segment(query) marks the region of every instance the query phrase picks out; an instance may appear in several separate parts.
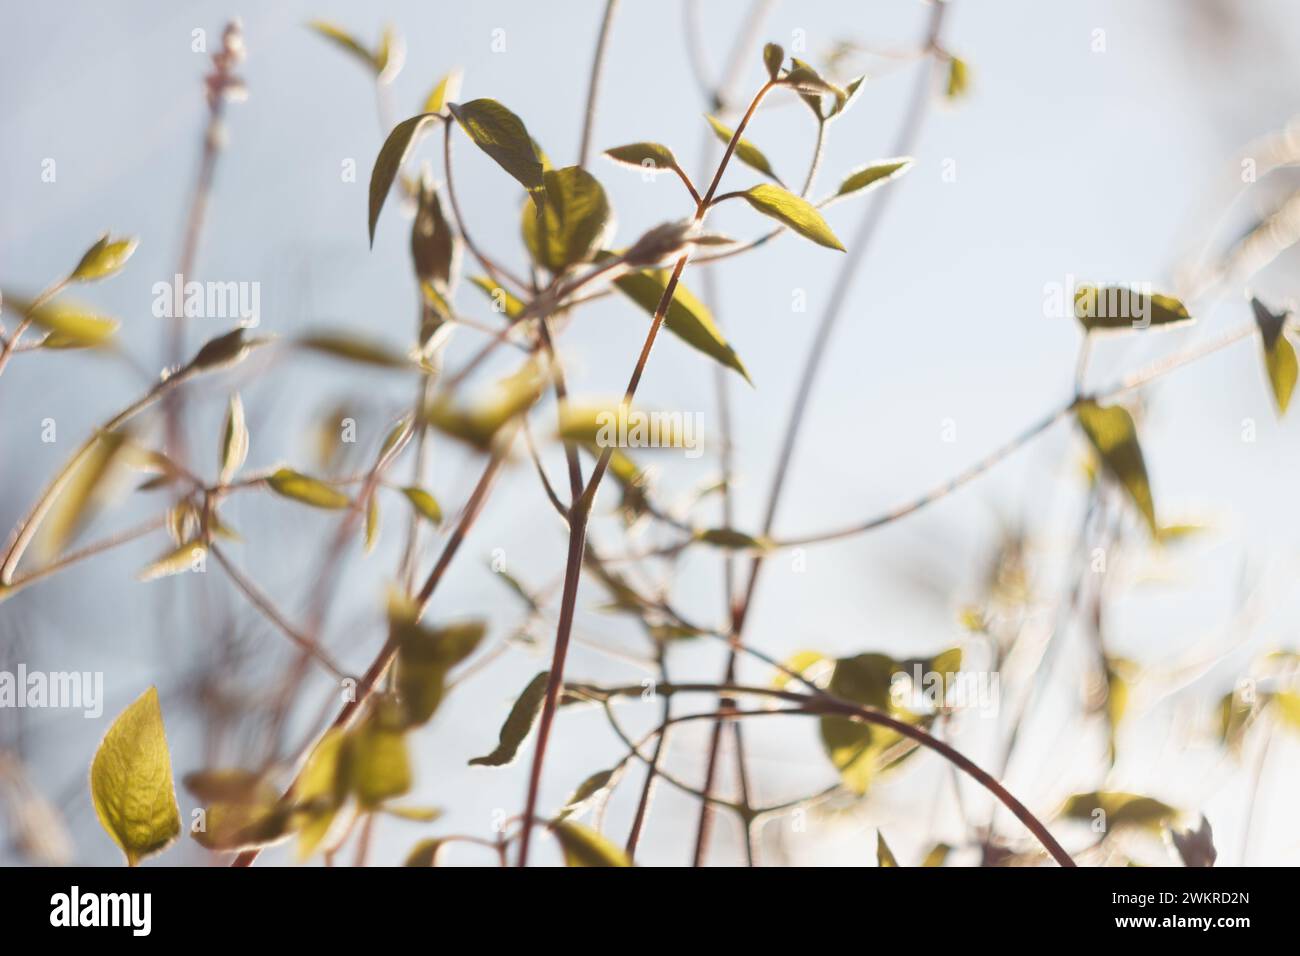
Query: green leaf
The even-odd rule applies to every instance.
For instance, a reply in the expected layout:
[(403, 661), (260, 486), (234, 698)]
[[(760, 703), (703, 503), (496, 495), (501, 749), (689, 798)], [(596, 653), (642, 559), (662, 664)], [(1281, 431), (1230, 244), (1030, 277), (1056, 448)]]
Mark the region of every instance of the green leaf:
[(429, 492), (414, 486), (401, 487), (401, 491), (420, 515), (436, 525), (441, 523), (443, 517), (440, 506), (436, 500)]
[(886, 842), (882, 833), (878, 828), (877, 833), (877, 859), (878, 867), (885, 868), (898, 868), (899, 865), (892, 851)]
[(300, 347), (308, 350), (357, 363), (385, 368), (408, 368), (413, 365), (406, 356), (381, 343), (342, 330), (322, 330), (301, 336), (297, 341)]
[(514, 760), (520, 747), (529, 734), (541, 711), (545, 700), (549, 671), (544, 671), (537, 674), (529, 683), (516, 701), (500, 731), (498, 744), (490, 754), (470, 759), (469, 765), (490, 766), (505, 766)]
[(625, 764), (620, 764), (614, 768), (595, 773), (585, 779), (569, 797), (556, 818), (560, 820), (583, 813), (586, 809), (605, 796), (617, 783), (622, 774)]
[(1183, 302), (1173, 297), (1160, 294), (1151, 294), (1124, 287), (1110, 287), (1100, 288), (1089, 285), (1077, 287), (1074, 298), (1075, 318), (1089, 331), (1141, 330), (1149, 326), (1165, 326), (1191, 321), (1191, 317)]
[[(752, 381), (743, 363), (722, 335), (707, 307), (679, 282), (664, 319), (664, 327), (692, 347), (740, 374), (752, 385)], [(670, 273), (666, 270), (645, 270), (626, 274), (615, 280), (615, 286), (640, 306), (644, 311), (653, 316), (666, 289)]]
[(403, 864), (404, 867), (432, 867), (437, 866), (438, 855), (447, 842), (446, 839), (432, 838), (420, 841), (410, 852)]
[(384, 204), (401, 167), (421, 131), (439, 116), (435, 113), (425, 113), (412, 117), (397, 124), (390, 133), (383, 144), (372, 169), (369, 187), (368, 233), (371, 247), (373, 247), (376, 226)]
[(90, 773), (91, 796), (99, 822), (125, 853), (129, 865), (134, 866), (143, 858), (160, 852), (176, 839), (180, 831), (180, 815), (176, 799), (169, 752), (157, 690), (151, 687), (118, 716), (99, 745), (92, 762)]
[(116, 320), (93, 313), (86, 307), (59, 300), (48, 302), (34, 309), (30, 301), (6, 292), (2, 294), (4, 307), (19, 315), (30, 318), (35, 325), (46, 330), (55, 343), (48, 347), (61, 348), (76, 348), (95, 347), (106, 344), (120, 327)]
[(845, 178), (835, 194), (836, 198), (873, 188), (900, 176), (909, 170), (913, 163), (912, 157), (902, 157), (897, 159), (881, 160), (856, 169)]
[(954, 101), (964, 97), (969, 91), (969, 69), (965, 61), (952, 55), (949, 59), (949, 69), (945, 93), (948, 99)]
[(1266, 369), (1280, 417), (1285, 414), (1296, 385), (1298, 368), (1295, 348), (1283, 333), (1287, 319), (1287, 313), (1275, 314), (1258, 299), (1253, 297), (1251, 304), (1260, 333)]
[(300, 861), (309, 858), (329, 832), (339, 809), (343, 806), (349, 789), (348, 751), (345, 731), (341, 728), (331, 728), (320, 739), (307, 761), (295, 787), (295, 795), (299, 814), (302, 818), (299, 829), (297, 855)]
[[(875, 774), (878, 758), (890, 746), (899, 740), (899, 735), (890, 729), (841, 717), (823, 717), (820, 722), (820, 732), (825, 751), (840, 773), (845, 786), (856, 795), (865, 795)], [(828, 689), (835, 696), (851, 702), (889, 712), (891, 704), (891, 682), (899, 664), (884, 654), (868, 653), (836, 660)]]
[(159, 578), (189, 571), (193, 569), (196, 562), (201, 561), (207, 550), (206, 544), (199, 540), (191, 540), (184, 543), (148, 565), (138, 573), (137, 579), (145, 583)]
[(416, 215), (413, 219), (410, 244), (415, 275), (423, 282), (433, 282), (435, 291), (447, 289), (455, 272), (459, 255), (459, 241), (443, 214), (438, 194), (430, 182), (421, 181)]
[(806, 238), (822, 246), (840, 251), (845, 251), (843, 246), (814, 206), (804, 199), (778, 186), (770, 184), (759, 184), (742, 194), (754, 209), (782, 223)]
[(426, 723), (436, 711), (444, 697), (448, 672), (472, 653), (486, 634), (486, 625), (481, 621), (458, 622), (436, 629), (427, 628), (416, 622), (408, 608), (396, 607), (390, 610), (391, 639), (397, 650), (395, 684), (408, 727)]
[(237, 392), (231, 394), (223, 427), (219, 459), (219, 484), (223, 485), (228, 484), (245, 462), (249, 451), (250, 443), (242, 401)]
[(848, 82), (844, 88), (845, 95), (843, 100), (837, 100), (826, 117), (828, 121), (842, 116), (859, 97), (867, 78), (864, 74)]
[(1154, 536), (1158, 528), (1150, 485), (1143, 456), (1132, 417), (1127, 410), (1120, 406), (1102, 407), (1090, 401), (1080, 403), (1076, 410), (1078, 420), (1085, 433), (1100, 456), (1105, 467), (1128, 493)]
[[(780, 181), (766, 157), (759, 149), (743, 137), (737, 144), (734, 153), (735, 157), (747, 165), (774, 180)], [(734, 136), (733, 130), (712, 116), (706, 115), (706, 119), (709, 123), (717, 137), (725, 144), (729, 144)]]
[(558, 821), (552, 824), (552, 829), (563, 850), (566, 866), (571, 867), (625, 867), (632, 866), (625, 853), (593, 829), (570, 821)]
[(943, 843), (938, 843), (927, 853), (922, 862), (921, 867), (943, 867), (953, 847)]
[(774, 545), (770, 539), (760, 536), (752, 536), (736, 530), (727, 528), (715, 528), (697, 531), (694, 536), (696, 540), (728, 550), (742, 550), (760, 553), (770, 550)]
[(280, 468), (266, 479), (268, 486), (277, 493), (283, 496), (315, 507), (327, 509), (340, 509), (348, 507), (351, 502), (347, 496), (332, 486), (288, 468)]
[(454, 69), (441, 78), (432, 90), (426, 99), (423, 108), (424, 113), (441, 113), (445, 108), (448, 101), (453, 99), (459, 95), (463, 74), (460, 69)]
[(78, 265), (68, 277), (70, 282), (88, 282), (112, 276), (121, 270), (136, 248), (137, 242), (136, 238), (112, 239), (106, 232), (83, 256)]
[(766, 43), (763, 52), (763, 61), (770, 78), (775, 81), (779, 73), (784, 59), (784, 49), (777, 43)]
[(1067, 801), (1061, 812), (1067, 818), (1091, 823), (1097, 821), (1110, 833), (1121, 827), (1139, 829), (1158, 830), (1166, 823), (1178, 815), (1178, 811), (1166, 804), (1148, 797), (1122, 792), (1099, 791), (1073, 795)]
[[(803, 93), (819, 97), (824, 94), (833, 95), (836, 100), (836, 109), (841, 108), (847, 99), (846, 91), (824, 79), (816, 70), (804, 61), (792, 58), (793, 67), (784, 78), (782, 82)], [(820, 117), (822, 115), (819, 102), (816, 111)]]
[(486, 399), (468, 407), (458, 405), (453, 397), (445, 393), (435, 397), (425, 409), (425, 417), (436, 428), (481, 450), (489, 450), (497, 432), (510, 420), (526, 411), (537, 401), (548, 379), (536, 362), (530, 360), (515, 373), (499, 381)]
[(556, 275), (574, 265), (589, 261), (599, 249), (611, 226), (611, 210), (605, 193), (599, 182), (587, 170), (574, 166), (546, 172), (544, 176), (546, 199), (540, 215), (532, 198), (526, 199), (523, 207), (521, 227), (525, 244), (534, 262)]
[(516, 320), (523, 313), (526, 307), (521, 300), (489, 278), (484, 276), (472, 276), (469, 281), (486, 294), (492, 301), (494, 311), (504, 313), (509, 319)]
[(387, 55), (384, 56), (384, 62), (343, 28), (325, 20), (316, 20), (308, 23), (307, 27), (332, 42), (355, 58), (377, 75), (383, 72), (386, 65)]
[(654, 173), (681, 169), (671, 149), (661, 144), (650, 142), (641, 142), (612, 148), (605, 151), (605, 155), (616, 162)]
[(37, 552), (47, 560), (59, 556), (72, 540), (89, 524), (102, 505), (107, 489), (111, 488), (129, 447), (127, 432), (119, 430), (114, 432), (102, 432), (92, 439), (87, 451), (80, 456), (43, 520), (37, 544)]
[(367, 811), (375, 809), (385, 801), (408, 792), (413, 784), (404, 728), (395, 724), (381, 703), (361, 725), (348, 735), (348, 768), (351, 779), (351, 789), (360, 807)]
[(523, 186), (538, 204), (545, 205), (544, 167), (533, 141), (520, 118), (494, 99), (477, 99), (464, 104), (448, 103), (447, 107), (460, 125), (475, 143)]

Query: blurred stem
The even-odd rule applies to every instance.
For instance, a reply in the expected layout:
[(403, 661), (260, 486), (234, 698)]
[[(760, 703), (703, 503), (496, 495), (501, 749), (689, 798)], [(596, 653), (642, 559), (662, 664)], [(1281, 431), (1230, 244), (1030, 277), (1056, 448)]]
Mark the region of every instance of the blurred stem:
[(33, 314), (41, 307), (46, 304), (63, 291), (69, 283), (69, 279), (63, 278), (52, 284), (32, 301), (19, 323), (11, 337), (6, 337), (0, 333), (0, 374), (4, 371), (10, 357), (17, 348), (20, 339), (33, 322)]
[(584, 121), (579, 152), (578, 166), (585, 168), (589, 162), (591, 151), (591, 143), (596, 115), (601, 77), (613, 19), (619, 0), (607, 0), (593, 59)]

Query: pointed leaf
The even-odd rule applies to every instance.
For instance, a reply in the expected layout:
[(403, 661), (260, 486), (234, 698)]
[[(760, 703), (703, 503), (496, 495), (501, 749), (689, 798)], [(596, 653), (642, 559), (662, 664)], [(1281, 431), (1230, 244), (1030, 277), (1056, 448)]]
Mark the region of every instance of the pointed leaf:
[(1132, 417), (1127, 410), (1119, 406), (1103, 407), (1089, 401), (1080, 404), (1075, 412), (1082, 428), (1101, 458), (1105, 467), (1128, 493), (1154, 535), (1158, 532), (1150, 485), (1143, 456)]
[(169, 752), (157, 690), (151, 687), (117, 717), (97, 749), (90, 769), (90, 785), (93, 804), (100, 823), (126, 854), (128, 864), (134, 866), (143, 858), (160, 852), (176, 839), (180, 831), (180, 816), (176, 799)]
[(674, 155), (666, 145), (650, 142), (641, 142), (617, 147), (606, 150), (604, 154), (616, 162), (654, 173), (681, 169)]
[(969, 91), (969, 70), (965, 61), (955, 56), (949, 58), (949, 69), (945, 92), (948, 99), (955, 101), (965, 96)]
[(390, 614), (391, 639), (397, 648), (395, 684), (408, 727), (426, 723), (437, 710), (445, 693), (448, 672), (471, 654), (481, 641), (487, 629), (482, 621), (467, 621), (432, 629), (422, 626), (401, 609), (394, 609)]
[(147, 566), (138, 573), (137, 579), (143, 582), (151, 581), (159, 578), (193, 570), (196, 562), (201, 561), (208, 548), (202, 541), (192, 540), (184, 543)]
[(84, 255), (69, 277), (70, 282), (88, 282), (111, 276), (120, 271), (135, 250), (137, 243), (136, 238), (112, 239), (106, 232)]
[(544, 205), (545, 201), (544, 169), (537, 150), (522, 121), (513, 113), (497, 101), (490, 99), (477, 99), (464, 104), (448, 103), (447, 107), (463, 129), (476, 144), (528, 190), (534, 201)]
[(219, 460), (219, 483), (223, 485), (228, 484), (245, 462), (249, 449), (249, 435), (246, 425), (244, 410), (239, 394), (234, 392), (230, 397), (223, 429)]
[(877, 833), (877, 859), (878, 867), (885, 868), (897, 868), (899, 865), (892, 851), (889, 847), (884, 838), (882, 833), (878, 828)]
[(400, 489), (418, 513), (435, 525), (440, 524), (442, 520), (442, 513), (439, 505), (435, 498), (428, 492), (415, 486), (410, 486)]
[(348, 507), (351, 502), (347, 496), (332, 486), (288, 468), (280, 468), (266, 479), (268, 486), (277, 493), (283, 496), (315, 507), (329, 509), (340, 509)]
[(441, 113), (445, 108), (449, 100), (454, 100), (459, 94), (464, 73), (459, 69), (454, 69), (440, 79), (424, 102), (423, 113)]
[(308, 23), (307, 27), (327, 39), (351, 55), (376, 74), (382, 73), (387, 62), (380, 62), (379, 58), (341, 27), (325, 20), (316, 20)]
[(410, 244), (415, 274), (421, 281), (434, 283), (435, 289), (447, 289), (457, 268), (460, 242), (443, 214), (438, 194), (430, 182), (421, 182), (416, 215), (413, 220)]
[(835, 195), (838, 198), (878, 186), (907, 172), (913, 162), (912, 157), (902, 157), (897, 159), (881, 160), (859, 168), (848, 175), (841, 184)]
[(322, 736), (305, 764), (294, 791), (299, 813), (303, 818), (299, 828), (297, 854), (299, 861), (308, 859), (328, 833), (339, 810), (345, 801), (349, 787), (348, 757), (345, 731), (341, 728), (332, 728)]
[(351, 789), (362, 810), (373, 810), (385, 801), (408, 792), (412, 784), (411, 769), (404, 730), (391, 725), (388, 719), (374, 712), (348, 737), (348, 770), (351, 777)]
[(423, 113), (398, 123), (389, 134), (380, 150), (372, 169), (369, 187), (368, 233), (370, 243), (373, 248), (376, 225), (385, 201), (401, 167), (421, 131), (439, 116), (435, 113)]
[(35, 325), (49, 332), (47, 347), (58, 348), (83, 348), (99, 346), (109, 342), (121, 324), (113, 319), (96, 314), (83, 306), (59, 300), (48, 302), (33, 310), (30, 301), (6, 292), (2, 294), (4, 307), (19, 315), (30, 318)]
[(631, 865), (625, 853), (596, 831), (580, 824), (568, 821), (560, 821), (553, 824), (552, 828), (563, 850), (566, 866), (571, 867), (626, 867)]
[(809, 202), (778, 186), (771, 184), (760, 184), (745, 192), (743, 196), (756, 210), (783, 223), (801, 235), (822, 246), (840, 251), (846, 250), (817, 210)]
[(1165, 326), (1191, 321), (1191, 316), (1183, 303), (1174, 297), (1117, 286), (1101, 288), (1084, 284), (1075, 290), (1074, 305), (1076, 319), (1089, 331), (1140, 330), (1150, 326)]
[(768, 539), (761, 536), (752, 536), (736, 530), (727, 528), (715, 528), (706, 530), (700, 530), (695, 533), (696, 540), (729, 550), (745, 550), (755, 552), (763, 552), (772, 549), (772, 542)]
[[(779, 181), (767, 158), (759, 149), (743, 137), (737, 144), (734, 153), (735, 157), (747, 165), (774, 180)], [(729, 144), (734, 135), (734, 131), (714, 117), (706, 115), (706, 119), (716, 135), (724, 144)]]
[(494, 311), (503, 312), (510, 320), (518, 319), (525, 309), (525, 304), (508, 290), (500, 286), (488, 277), (482, 276), (472, 276), (470, 282), (485, 293), (492, 300)]
[(587, 777), (569, 797), (556, 818), (562, 820), (582, 813), (595, 802), (604, 798), (617, 783), (622, 774), (625, 764), (620, 764), (612, 769), (598, 772)]
[(541, 711), (545, 699), (549, 673), (544, 671), (537, 674), (529, 683), (516, 701), (500, 731), (498, 744), (490, 754), (470, 759), (469, 765), (492, 766), (505, 766), (514, 760), (520, 747), (529, 734)]
[(1285, 414), (1296, 385), (1298, 369), (1295, 348), (1283, 333), (1287, 318), (1287, 313), (1275, 314), (1256, 298), (1251, 302), (1257, 325), (1260, 331), (1266, 369), (1277, 408), (1280, 416)]
[(113, 477), (120, 469), (129, 446), (126, 431), (101, 433), (93, 439), (86, 452), (80, 456), (43, 520), (37, 544), (37, 552), (47, 560), (62, 554), (67, 546), (91, 521), (102, 505), (106, 489), (113, 485)]

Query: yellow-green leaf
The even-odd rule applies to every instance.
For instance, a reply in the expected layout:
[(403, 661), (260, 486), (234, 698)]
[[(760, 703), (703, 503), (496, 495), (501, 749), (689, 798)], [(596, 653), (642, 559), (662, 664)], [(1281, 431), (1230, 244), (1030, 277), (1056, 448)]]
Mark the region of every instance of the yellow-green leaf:
[(961, 98), (969, 92), (969, 69), (965, 61), (952, 55), (949, 59), (949, 69), (945, 92), (948, 99), (954, 101)]
[(763, 52), (763, 61), (770, 78), (776, 80), (784, 60), (784, 49), (777, 43), (766, 43)]
[(328, 833), (339, 810), (345, 801), (349, 787), (348, 754), (345, 731), (340, 728), (332, 728), (322, 736), (306, 762), (295, 789), (298, 811), (303, 818), (299, 831), (297, 854), (300, 861), (309, 858)]
[(1098, 288), (1089, 284), (1076, 288), (1074, 299), (1075, 318), (1089, 331), (1141, 330), (1151, 326), (1165, 326), (1191, 321), (1192, 317), (1183, 303), (1174, 297), (1156, 293), (1149, 293), (1120, 286)]
[(285, 497), (316, 507), (328, 509), (341, 509), (350, 506), (350, 498), (332, 486), (288, 468), (280, 468), (266, 479), (268, 486), (277, 493)]
[(1285, 414), (1296, 385), (1298, 369), (1295, 349), (1284, 333), (1288, 313), (1275, 314), (1255, 297), (1251, 304), (1259, 331), (1264, 352), (1265, 366), (1280, 417)]
[(1073, 795), (1068, 799), (1061, 812), (1066, 818), (1097, 824), (1109, 833), (1120, 827), (1129, 827), (1137, 829), (1159, 830), (1163, 825), (1178, 815), (1178, 810), (1155, 799), (1130, 793), (1100, 791)]
[(784, 224), (806, 238), (822, 246), (840, 251), (845, 251), (843, 246), (814, 206), (806, 200), (774, 184), (759, 184), (742, 194), (754, 209)]
[(695, 535), (696, 540), (728, 550), (744, 550), (756, 552), (763, 552), (771, 549), (772, 544), (771, 540), (761, 536), (753, 536), (730, 528), (716, 528), (697, 531)]
[(442, 519), (441, 509), (437, 501), (429, 492), (414, 486), (408, 486), (401, 489), (402, 494), (408, 499), (417, 512), (435, 525), (441, 523)]
[(899, 865), (892, 851), (883, 837), (883, 833), (878, 828), (877, 833), (877, 859), (878, 867), (885, 868), (898, 868)]
[(480, 643), (487, 629), (482, 621), (459, 622), (435, 629), (426, 628), (413, 619), (409, 609), (399, 606), (390, 611), (391, 640), (397, 648), (395, 683), (407, 726), (426, 723), (436, 711), (444, 695), (447, 675), (450, 669), (468, 657)]
[(1077, 407), (1076, 414), (1082, 428), (1098, 453), (1105, 467), (1129, 494), (1153, 535), (1157, 533), (1155, 510), (1145, 463), (1133, 420), (1128, 411), (1120, 406), (1102, 407), (1088, 400)]
[(297, 340), (300, 347), (308, 350), (358, 363), (386, 368), (406, 368), (412, 364), (406, 356), (379, 342), (345, 331), (323, 330), (304, 335)]
[(34, 309), (30, 301), (6, 292), (3, 296), (4, 307), (19, 315), (30, 318), (35, 325), (50, 333), (45, 345), (52, 348), (84, 348), (102, 346), (111, 339), (119, 327), (118, 321), (97, 314), (82, 306), (62, 300), (49, 301)]
[[(877, 761), (884, 750), (899, 739), (899, 734), (889, 729), (840, 717), (823, 717), (820, 722), (820, 733), (825, 751), (840, 773), (845, 786), (858, 795), (865, 794), (875, 774)], [(836, 660), (828, 688), (833, 695), (855, 703), (888, 711), (891, 704), (891, 682), (898, 665), (892, 658), (882, 654), (869, 653)]]
[(1288, 726), (1293, 730), (1300, 730), (1300, 693), (1292, 691), (1279, 691), (1272, 694), (1270, 702), (1284, 724)]
[(611, 225), (611, 210), (605, 193), (599, 182), (586, 170), (576, 166), (545, 172), (544, 177), (546, 198), (540, 216), (532, 198), (526, 199), (523, 206), (521, 226), (525, 243), (535, 263), (553, 273), (559, 273), (571, 266), (589, 261), (599, 249)]
[(563, 850), (566, 866), (571, 867), (624, 867), (632, 866), (625, 853), (596, 831), (581, 824), (565, 820), (552, 823), (552, 829)]
[(371, 51), (340, 26), (324, 20), (316, 20), (308, 23), (307, 27), (327, 39), (354, 57), (377, 75), (383, 71), (386, 65), (387, 56), (383, 57), (385, 62), (381, 62), (379, 56)]
[(87, 282), (109, 277), (120, 271), (135, 250), (137, 243), (136, 238), (112, 239), (106, 232), (84, 255), (69, 277), (70, 282)]
[(837, 198), (873, 188), (900, 176), (910, 168), (913, 162), (912, 157), (903, 157), (896, 159), (881, 160), (859, 168), (848, 175), (841, 184), (835, 195)]
[(219, 460), (219, 484), (228, 484), (245, 462), (249, 449), (249, 438), (242, 401), (238, 393), (231, 393), (223, 428)]
[(525, 304), (506, 289), (487, 277), (483, 276), (472, 276), (469, 281), (486, 294), (492, 301), (494, 311), (505, 314), (509, 318), (513, 320), (518, 319), (525, 309)]
[(658, 143), (648, 142), (641, 142), (612, 148), (605, 151), (605, 155), (616, 162), (654, 173), (681, 169), (675, 157), (668, 147)]
[(445, 433), (468, 443), (481, 450), (489, 449), (496, 434), (506, 423), (532, 406), (538, 399), (548, 379), (535, 361), (529, 361), (515, 373), (498, 382), (487, 399), (469, 406), (460, 406), (451, 395), (444, 393), (435, 397), (425, 409), (425, 416), (432, 425)]
[(420, 841), (409, 853), (403, 865), (405, 867), (432, 867), (437, 866), (438, 855), (446, 843), (446, 839), (432, 838)]
[(381, 525), (378, 495), (372, 493), (367, 501), (363, 543), (363, 552), (368, 555), (372, 553), (377, 543)]
[[(692, 347), (740, 374), (752, 384), (749, 374), (742, 361), (722, 335), (707, 307), (679, 282), (664, 319), (664, 327)], [(644, 311), (653, 316), (666, 289), (670, 273), (666, 270), (646, 270), (627, 274), (615, 280), (616, 287), (640, 306)]]
[(369, 187), (368, 231), (370, 244), (373, 245), (377, 222), (389, 192), (406, 157), (422, 130), (439, 116), (435, 113), (423, 113), (398, 123), (389, 134), (381, 148), (372, 169)]
[(505, 766), (514, 760), (520, 747), (530, 732), (540, 713), (545, 699), (549, 672), (544, 670), (534, 677), (517, 699), (500, 730), (498, 744), (490, 754), (470, 759), (468, 765), (495, 766)]
[(163, 577), (194, 570), (197, 563), (202, 561), (208, 548), (202, 541), (192, 540), (184, 543), (148, 565), (138, 573), (137, 578), (144, 583)]
[(943, 867), (953, 847), (943, 843), (938, 843), (927, 853), (922, 862), (921, 867)]
[(611, 769), (594, 773), (583, 781), (568, 798), (556, 818), (561, 820), (579, 814), (607, 794), (617, 783), (622, 774), (625, 764), (620, 764)]
[(527, 190), (536, 202), (545, 205), (544, 168), (533, 141), (519, 117), (495, 100), (484, 98), (461, 104), (448, 102), (447, 107), (460, 125), (474, 142)]
[(431, 91), (424, 103), (423, 112), (428, 113), (442, 113), (448, 101), (453, 99), (459, 95), (463, 74), (460, 69), (454, 69), (441, 78)]
[(46, 560), (57, 557), (92, 519), (102, 505), (106, 490), (110, 487), (129, 446), (126, 432), (120, 431), (101, 433), (92, 439), (87, 451), (81, 456), (44, 518), (37, 543), (37, 552)]
[(93, 804), (100, 823), (125, 853), (129, 865), (135, 866), (140, 860), (163, 850), (179, 835), (181, 825), (163, 719), (156, 687), (151, 687), (118, 716), (99, 745), (91, 764), (90, 785)]
[(412, 782), (411, 771), (404, 729), (394, 725), (389, 717), (382, 713), (382, 702), (348, 738), (348, 770), (351, 777), (351, 788), (359, 806), (364, 810), (373, 810), (385, 801), (409, 792)]
[[(734, 153), (735, 157), (747, 165), (774, 180), (780, 182), (765, 155), (748, 140), (741, 138), (737, 144)], [(725, 144), (729, 144), (735, 134), (733, 130), (712, 116), (706, 115), (707, 120), (719, 140)]]

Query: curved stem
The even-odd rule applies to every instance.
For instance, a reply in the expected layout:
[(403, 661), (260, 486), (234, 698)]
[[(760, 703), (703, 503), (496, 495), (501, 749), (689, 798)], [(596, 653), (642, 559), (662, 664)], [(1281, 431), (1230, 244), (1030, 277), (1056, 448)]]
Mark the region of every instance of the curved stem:
[(607, 0), (595, 51), (589, 84), (587, 103), (579, 153), (578, 166), (585, 168), (589, 162), (591, 150), (591, 141), (594, 127), (601, 76), (613, 19), (619, 0)]

